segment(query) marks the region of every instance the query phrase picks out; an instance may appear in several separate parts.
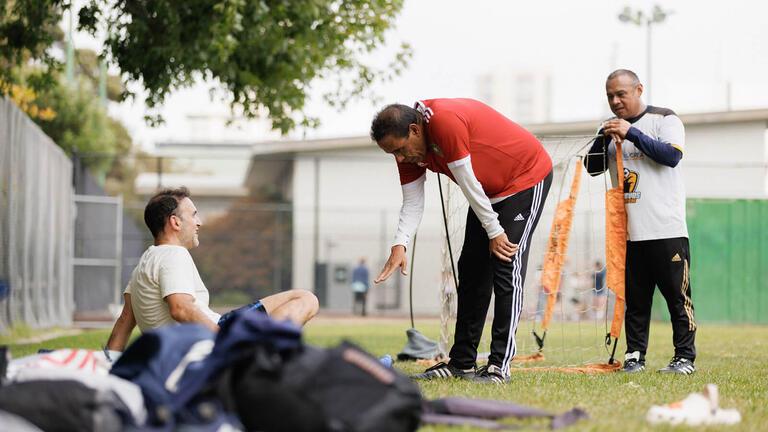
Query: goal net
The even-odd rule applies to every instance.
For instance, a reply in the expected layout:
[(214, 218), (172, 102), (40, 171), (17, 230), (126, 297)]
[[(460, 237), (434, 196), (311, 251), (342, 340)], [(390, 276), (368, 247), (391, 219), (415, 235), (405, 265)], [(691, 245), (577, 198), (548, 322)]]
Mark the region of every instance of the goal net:
[[(605, 210), (606, 176), (591, 177), (579, 167), (595, 136), (565, 136), (539, 138), (553, 160), (553, 181), (540, 220), (532, 238), (524, 287), (523, 311), (517, 334), (517, 361), (513, 361), (512, 367), (563, 366), (576, 366), (605, 361), (610, 354), (606, 345), (606, 337), (613, 309), (613, 295), (605, 286)], [(463, 241), (468, 204), (459, 188), (445, 176), (439, 176), (447, 222), (442, 244), (441, 321), (438, 349), (446, 357), (453, 342), (456, 313), (456, 291), (455, 282), (458, 278), (458, 261)], [(570, 198), (573, 202), (571, 226), (567, 250), (556, 258), (562, 266), (557, 293), (551, 295), (542, 283), (542, 271), (550, 268), (544, 265), (557, 204), (569, 198), (574, 180), (579, 179), (578, 192)], [(490, 307), (488, 321), (479, 348), (481, 359), (490, 346), (490, 324), (494, 307)], [(547, 301), (552, 303), (547, 321)], [(528, 359), (538, 361), (534, 363), (519, 361)]]

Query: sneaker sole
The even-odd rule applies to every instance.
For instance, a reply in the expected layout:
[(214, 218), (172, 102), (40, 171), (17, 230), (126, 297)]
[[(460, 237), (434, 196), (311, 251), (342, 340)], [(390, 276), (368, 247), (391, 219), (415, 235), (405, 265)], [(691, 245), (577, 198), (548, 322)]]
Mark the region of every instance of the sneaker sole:
[(657, 371), (657, 373), (666, 374), (687, 375), (691, 375), (697, 371), (693, 370), (689, 372), (686, 371), (668, 370), (661, 369)]
[(453, 379), (470, 379), (475, 375), (456, 375), (448, 373), (439, 372), (435, 372), (415, 374), (409, 376), (410, 379), (417, 380), (430, 380)]
[(501, 378), (495, 377), (494, 378), (484, 379), (472, 379), (471, 382), (481, 384), (506, 384), (512, 382), (510, 381), (512, 380), (508, 381)]
[(409, 376), (409, 378), (413, 380), (423, 381), (438, 380), (447, 380), (451, 379), (460, 380), (468, 380), (471, 378), (465, 377), (452, 375), (444, 377), (431, 376), (429, 377), (424, 377), (413, 375)]

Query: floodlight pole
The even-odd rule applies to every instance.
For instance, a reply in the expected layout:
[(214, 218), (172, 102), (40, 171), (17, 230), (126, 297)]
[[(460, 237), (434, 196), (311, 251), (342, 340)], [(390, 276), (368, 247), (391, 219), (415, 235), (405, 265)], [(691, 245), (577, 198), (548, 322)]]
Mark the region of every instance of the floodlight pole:
[(646, 47), (646, 65), (647, 69), (646, 74), (646, 81), (647, 85), (645, 89), (646, 95), (647, 104), (650, 105), (651, 103), (651, 92), (653, 88), (651, 84), (652, 78), (652, 67), (651, 63), (652, 57), (651, 53), (652, 51), (652, 21), (647, 19), (646, 24), (647, 29), (646, 34), (647, 38)]
[(630, 23), (641, 26), (645, 23), (647, 40), (646, 43), (646, 74), (645, 81), (646, 83), (645, 90), (647, 104), (651, 104), (651, 87), (652, 71), (651, 67), (652, 55), (652, 26), (656, 23), (661, 23), (665, 21), (667, 17), (673, 11), (662, 9), (657, 3), (651, 12), (647, 14), (640, 10), (635, 11), (628, 6), (624, 8), (622, 12), (618, 15), (618, 19), (622, 22), (626, 23)]
[(314, 192), (313, 225), (313, 265), (314, 273), (313, 290), (317, 295), (319, 287), (319, 272), (318, 268), (319, 262), (319, 198), (320, 190), (319, 185), (320, 181), (320, 177), (319, 173), (320, 169), (320, 160), (318, 156), (315, 156), (314, 161)]

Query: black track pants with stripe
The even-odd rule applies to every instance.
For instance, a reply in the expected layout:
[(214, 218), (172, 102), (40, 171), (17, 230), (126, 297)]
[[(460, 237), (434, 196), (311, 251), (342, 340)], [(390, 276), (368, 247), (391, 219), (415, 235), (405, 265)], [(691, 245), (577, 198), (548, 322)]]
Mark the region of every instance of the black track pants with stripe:
[(696, 355), (695, 342), (696, 325), (694, 318), (694, 310), (691, 299), (689, 242), (686, 237), (665, 239), (627, 242), (626, 273), (626, 300), (625, 327), (627, 342), (627, 353), (640, 351), (640, 359), (644, 361), (647, 347), (653, 295), (656, 285), (665, 298), (671, 318), (675, 356), (695, 360)]
[(491, 348), (489, 363), (501, 367), (504, 373), (508, 372), (509, 363), (515, 355), (516, 349), (515, 334), (522, 309), (524, 281), (531, 238), (538, 222), (552, 181), (551, 171), (541, 182), (492, 206), (510, 242), (519, 245), (519, 250), (512, 258), (512, 262), (504, 262), (490, 254), (488, 236), (472, 209), (468, 210), (464, 242), (458, 265), (459, 285), (457, 289), (458, 302), (454, 344), (450, 352), (450, 365), (463, 369), (471, 368), (475, 364), (477, 351), (490, 302), (492, 291), (495, 296), (495, 301)]

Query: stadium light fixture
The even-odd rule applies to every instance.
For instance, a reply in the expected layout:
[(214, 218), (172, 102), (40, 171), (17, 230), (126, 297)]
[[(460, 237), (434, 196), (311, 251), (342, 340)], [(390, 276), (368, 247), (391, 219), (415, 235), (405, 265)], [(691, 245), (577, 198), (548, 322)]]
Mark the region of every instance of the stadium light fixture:
[(627, 5), (617, 17), (621, 22), (634, 24), (641, 27), (645, 24), (647, 37), (646, 48), (646, 57), (647, 57), (645, 81), (647, 85), (645, 91), (648, 104), (651, 104), (651, 77), (652, 71), (651, 67), (652, 49), (652, 25), (664, 22), (672, 12), (671, 10), (664, 10), (657, 3), (649, 13), (645, 13), (641, 10), (635, 10)]

